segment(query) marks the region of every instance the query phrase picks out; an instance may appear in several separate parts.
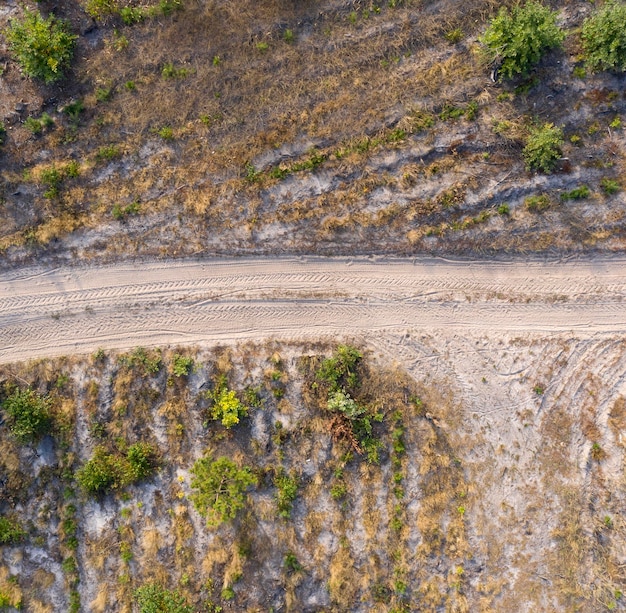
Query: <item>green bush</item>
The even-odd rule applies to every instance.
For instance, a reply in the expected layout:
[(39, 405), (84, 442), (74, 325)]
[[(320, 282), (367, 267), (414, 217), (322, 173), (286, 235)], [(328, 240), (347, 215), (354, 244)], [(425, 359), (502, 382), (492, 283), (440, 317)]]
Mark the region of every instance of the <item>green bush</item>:
[(149, 443), (141, 442), (132, 445), (128, 448), (125, 455), (110, 452), (103, 446), (96, 447), (93, 455), (76, 473), (76, 479), (81, 488), (90, 494), (101, 494), (113, 489), (122, 488), (150, 476), (156, 468), (157, 462), (157, 455), (155, 447)]
[(209, 457), (204, 457), (197, 460), (191, 470), (192, 475), (191, 486), (196, 492), (192, 494), (190, 498), (198, 512), (207, 519), (207, 526), (215, 527), (228, 520), (235, 518), (238, 511), (244, 507), (246, 488), (257, 483), (257, 479), (252, 473), (251, 468), (247, 466), (240, 468), (230, 459), (223, 457), (213, 460)]
[(39, 12), (25, 8), (23, 18), (11, 20), (5, 34), (10, 50), (20, 65), (23, 72), (28, 76), (38, 78), (48, 84), (60, 79), (72, 59), (75, 42), (77, 37), (69, 32), (66, 22), (56, 19), (52, 14), (45, 20)]
[(614, 69), (626, 71), (626, 4), (614, 1), (609, 1), (602, 8), (584, 22), (582, 32), (582, 39), (584, 52), (587, 64), (592, 70), (603, 70)]
[(187, 602), (184, 596), (178, 592), (168, 590), (156, 583), (149, 583), (137, 589), (134, 595), (140, 613), (193, 613), (193, 608)]
[(560, 197), (562, 201), (584, 199), (588, 198), (591, 194), (589, 187), (585, 185), (583, 185), (566, 192), (562, 193)]
[(247, 415), (247, 409), (237, 397), (235, 391), (229, 390), (225, 379), (222, 375), (219, 379), (213, 394), (213, 406), (211, 410), (211, 415), (214, 420), (220, 420), (224, 427), (229, 428), (239, 423), (240, 418)]
[(290, 476), (281, 469), (275, 476), (274, 480), (274, 484), (277, 488), (276, 499), (279, 515), (284, 518), (289, 518), (298, 489), (298, 478), (294, 475)]
[(9, 519), (8, 517), (0, 516), (0, 545), (15, 544), (23, 540), (26, 535), (26, 532), (18, 521), (13, 519)]
[(562, 130), (550, 123), (546, 123), (541, 127), (531, 129), (523, 154), (526, 164), (527, 169), (549, 173), (554, 169), (558, 161), (562, 157), (563, 134)]
[(172, 359), (172, 371), (175, 376), (180, 377), (189, 375), (194, 365), (194, 361), (192, 357), (175, 354)]
[(330, 358), (324, 359), (316, 374), (317, 378), (330, 384), (331, 391), (337, 390), (346, 387), (352, 388), (358, 385), (358, 376), (356, 371), (357, 365), (362, 358), (362, 354), (355, 348), (347, 345), (339, 345), (334, 355)]
[(499, 64), (499, 75), (504, 78), (512, 78), (517, 75), (525, 75), (541, 58), (548, 49), (560, 46), (565, 36), (564, 32), (556, 24), (557, 13), (552, 11), (538, 2), (531, 0), (523, 6), (517, 4), (510, 9), (502, 7), (496, 16), (492, 20), (484, 34), (479, 40), (487, 49), (487, 53), (490, 59)]
[(9, 418), (9, 428), (12, 434), (21, 442), (33, 441), (48, 431), (52, 422), (50, 411), (50, 399), (37, 393), (28, 387), (24, 390), (16, 389), (2, 402), (2, 407)]

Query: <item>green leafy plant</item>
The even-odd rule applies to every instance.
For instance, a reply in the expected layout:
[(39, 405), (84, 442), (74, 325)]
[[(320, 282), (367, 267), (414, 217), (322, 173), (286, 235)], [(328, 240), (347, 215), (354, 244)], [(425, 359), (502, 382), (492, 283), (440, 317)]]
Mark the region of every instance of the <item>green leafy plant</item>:
[(5, 516), (0, 516), (0, 545), (16, 544), (22, 541), (26, 535), (26, 532), (18, 521)]
[(20, 442), (25, 443), (35, 440), (48, 431), (52, 423), (50, 408), (51, 402), (50, 398), (39, 394), (30, 388), (13, 390), (4, 400), (1, 405), (8, 418), (8, 425), (11, 432)]
[(102, 20), (109, 16), (116, 15), (119, 9), (118, 2), (115, 0), (87, 0), (85, 4), (85, 9), (88, 14), (95, 19)]
[(175, 354), (172, 359), (172, 372), (175, 376), (179, 377), (188, 376), (193, 368), (194, 362), (193, 358), (189, 356), (184, 356), (180, 354)]
[(238, 398), (235, 391), (228, 389), (227, 383), (225, 377), (221, 375), (212, 394), (213, 405), (211, 411), (211, 415), (214, 420), (219, 420), (225, 428), (230, 428), (239, 423), (240, 418), (247, 415), (247, 409)]
[(284, 565), (287, 571), (291, 573), (297, 572), (301, 571), (303, 567), (299, 562), (296, 556), (292, 551), (288, 551), (284, 558)]
[(531, 0), (524, 5), (517, 4), (510, 9), (503, 7), (491, 21), (480, 41), (486, 48), (488, 57), (499, 66), (499, 75), (504, 78), (512, 78), (517, 75), (526, 75), (541, 58), (546, 50), (560, 46), (565, 36), (564, 32), (556, 24), (557, 13), (552, 11), (538, 2)]
[(68, 67), (73, 56), (73, 52), (77, 36), (69, 33), (67, 23), (51, 15), (45, 20), (38, 11), (34, 11), (24, 8), (23, 18), (11, 20), (5, 35), (11, 52), (19, 63), (22, 70), (26, 75), (43, 80), (47, 85), (62, 78), (64, 70)]
[(187, 602), (186, 598), (177, 591), (171, 591), (154, 582), (143, 585), (134, 592), (134, 598), (140, 613), (193, 613), (194, 609)]
[(109, 452), (104, 446), (97, 446), (92, 456), (76, 473), (76, 480), (82, 489), (91, 494), (101, 494), (113, 489), (121, 488), (143, 479), (151, 475), (157, 467), (157, 451), (151, 443), (139, 442), (128, 447), (125, 454)]
[(527, 169), (549, 173), (556, 167), (558, 161), (562, 155), (562, 148), (564, 140), (562, 130), (550, 123), (547, 123), (542, 126), (531, 129), (523, 154), (526, 164)]
[(248, 487), (257, 483), (257, 479), (249, 466), (240, 467), (227, 457), (221, 457), (214, 460), (209, 457), (202, 457), (196, 461), (191, 470), (192, 475), (191, 486), (196, 491), (189, 496), (199, 514), (206, 518), (208, 526), (215, 527), (226, 521), (235, 518), (239, 510), (243, 509), (245, 502), (245, 492)]
[(588, 186), (583, 185), (566, 192), (562, 193), (560, 197), (562, 201), (573, 200), (585, 199), (590, 196), (591, 192)]
[(607, 195), (612, 195), (620, 191), (621, 191), (621, 185), (616, 181), (605, 177), (601, 179), (600, 184), (601, 190)]
[(42, 133), (44, 129), (52, 127), (54, 125), (54, 121), (50, 115), (44, 112), (39, 118), (29, 117), (25, 120), (24, 125), (33, 135), (37, 135)]
[(551, 206), (551, 200), (547, 194), (541, 194), (539, 195), (535, 195), (525, 198), (524, 203), (526, 207), (529, 211), (538, 212), (544, 211)]
[(626, 4), (622, 2), (609, 1), (583, 23), (582, 34), (583, 49), (587, 64), (592, 70), (607, 70), (614, 69), (622, 71), (626, 71)]
[(277, 473), (274, 478), (274, 484), (277, 488), (276, 499), (279, 516), (283, 518), (288, 518), (292, 510), (294, 501), (297, 496), (298, 486), (298, 478), (294, 475), (289, 475), (281, 469)]
[(138, 200), (136, 200), (124, 206), (118, 203), (114, 204), (112, 211), (112, 215), (115, 220), (121, 221), (125, 220), (127, 217), (139, 214), (141, 208)]

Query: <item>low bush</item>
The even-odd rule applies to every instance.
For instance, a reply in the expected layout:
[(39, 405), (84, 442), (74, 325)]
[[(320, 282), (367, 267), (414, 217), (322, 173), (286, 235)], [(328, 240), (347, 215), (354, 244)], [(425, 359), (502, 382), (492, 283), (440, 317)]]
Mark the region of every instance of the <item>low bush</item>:
[(97, 446), (93, 455), (76, 473), (76, 479), (81, 488), (89, 494), (102, 494), (112, 489), (119, 489), (146, 478), (154, 472), (157, 466), (157, 453), (155, 448), (151, 443), (139, 442), (128, 447), (125, 454), (109, 452), (104, 446)]
[(495, 18), (493, 18), (484, 34), (479, 40), (486, 47), (489, 58), (499, 65), (499, 76), (511, 79), (517, 75), (526, 75), (534, 65), (538, 63), (545, 51), (561, 45), (565, 35), (556, 23), (557, 14), (538, 2), (531, 0), (524, 5), (515, 5), (510, 9), (502, 7)]
[(43, 80), (47, 85), (62, 78), (64, 70), (68, 67), (71, 61), (77, 36), (69, 33), (67, 23), (51, 15), (45, 20), (38, 11), (34, 11), (24, 8), (23, 18), (11, 20), (5, 35), (11, 52), (26, 75)]
[(26, 535), (26, 532), (18, 521), (4, 516), (0, 516), (0, 545), (7, 545), (16, 544), (22, 541)]
[(235, 391), (228, 389), (225, 377), (221, 376), (218, 380), (216, 387), (212, 394), (213, 405), (211, 409), (211, 415), (214, 420), (219, 420), (225, 428), (230, 428), (240, 422), (240, 418), (247, 415), (247, 409), (238, 398)]
[(526, 169), (550, 173), (556, 166), (558, 161), (562, 155), (562, 147), (564, 142), (562, 130), (550, 123), (543, 124), (543, 126), (531, 129), (523, 154), (526, 164)]
[(194, 608), (190, 606), (184, 596), (177, 591), (172, 591), (167, 589), (156, 583), (149, 583), (142, 586), (135, 591), (134, 597), (138, 607), (139, 613), (193, 613)]
[(29, 442), (35, 440), (47, 432), (50, 428), (52, 421), (50, 409), (51, 401), (47, 396), (43, 396), (29, 388), (23, 390), (15, 389), (5, 398), (1, 405), (8, 418), (9, 431), (22, 443)]
[(587, 64), (592, 70), (607, 70), (614, 69), (626, 72), (626, 3), (611, 1), (604, 4), (602, 8), (584, 22), (582, 30), (582, 40), (584, 53)]

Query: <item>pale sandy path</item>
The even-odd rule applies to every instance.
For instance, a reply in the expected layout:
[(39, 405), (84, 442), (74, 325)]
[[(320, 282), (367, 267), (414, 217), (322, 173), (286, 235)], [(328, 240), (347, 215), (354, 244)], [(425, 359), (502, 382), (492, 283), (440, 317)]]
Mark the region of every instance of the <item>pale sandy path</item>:
[(391, 260), (307, 258), (253, 259), (153, 262), (84, 268), (26, 269), (0, 275), (0, 363), (40, 356), (90, 352), (99, 347), (114, 348), (181, 343), (224, 342), (271, 337), (296, 340), (343, 335), (367, 338), (389, 332), (442, 330), (454, 334), (464, 330), (492, 334), (500, 332), (574, 333), (581, 335), (626, 333), (626, 258), (544, 263), (447, 261), (439, 259)]

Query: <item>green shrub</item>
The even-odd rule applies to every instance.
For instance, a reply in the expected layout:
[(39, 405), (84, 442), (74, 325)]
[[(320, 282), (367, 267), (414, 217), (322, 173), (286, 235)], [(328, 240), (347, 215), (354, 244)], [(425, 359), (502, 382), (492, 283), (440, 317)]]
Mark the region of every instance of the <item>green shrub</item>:
[(614, 69), (626, 71), (626, 4), (615, 1), (609, 1), (598, 11), (584, 22), (582, 32), (582, 39), (584, 52), (587, 64), (592, 70), (603, 70)]
[(548, 195), (544, 194), (532, 196), (527, 197), (524, 201), (525, 206), (529, 211), (540, 212), (545, 210), (550, 207), (551, 201)]
[(284, 558), (284, 565), (288, 572), (297, 572), (301, 571), (303, 567), (299, 562), (296, 556), (292, 551), (288, 551)]
[(85, 9), (88, 14), (95, 19), (101, 20), (109, 16), (115, 15), (119, 9), (117, 0), (87, 0), (85, 4)]
[(156, 467), (156, 450), (152, 444), (144, 442), (139, 442), (130, 446), (126, 453), (126, 458), (130, 465), (130, 475), (132, 482), (141, 480), (151, 475), (154, 471)]
[(298, 478), (294, 475), (290, 476), (281, 469), (275, 476), (274, 480), (274, 484), (277, 488), (276, 499), (279, 516), (283, 518), (287, 518), (290, 516), (294, 501), (297, 495), (298, 487)]
[(5, 143), (7, 134), (5, 125), (3, 121), (0, 121), (0, 145), (4, 144)]
[(54, 121), (49, 114), (44, 112), (39, 118), (28, 117), (24, 123), (25, 127), (31, 131), (35, 135), (40, 134), (44, 129), (52, 127), (54, 125)]
[(362, 358), (362, 355), (356, 348), (345, 345), (339, 345), (334, 355), (330, 358), (325, 359), (316, 373), (317, 378), (330, 384), (331, 391), (341, 389), (345, 386), (351, 388), (355, 387), (358, 383), (358, 376), (356, 371), (357, 365)]
[(23, 18), (11, 20), (5, 34), (11, 52), (15, 57), (24, 73), (29, 76), (41, 79), (47, 84), (62, 78), (64, 70), (70, 65), (77, 36), (69, 33), (66, 22), (57, 19), (51, 14), (46, 20), (37, 12), (25, 8)]
[(134, 597), (140, 613), (193, 613), (193, 608), (187, 602), (184, 596), (178, 592), (168, 590), (156, 583), (149, 583), (135, 590)]
[(213, 405), (211, 411), (211, 415), (214, 420), (220, 420), (224, 427), (229, 428), (239, 423), (240, 418), (247, 415), (247, 409), (237, 397), (235, 391), (229, 390), (225, 379), (222, 375), (219, 379), (213, 394)]
[(512, 78), (517, 75), (526, 75), (548, 49), (560, 46), (565, 36), (564, 32), (556, 24), (557, 13), (552, 11), (538, 2), (531, 0), (523, 6), (517, 4), (510, 9), (502, 7), (495, 18), (493, 18), (484, 34), (479, 40), (487, 48), (487, 53), (491, 60), (499, 64), (499, 74), (505, 78)]
[(208, 526), (215, 527), (228, 520), (234, 519), (238, 511), (244, 507), (246, 488), (257, 483), (257, 479), (252, 473), (251, 468), (247, 466), (240, 468), (230, 459), (223, 457), (213, 460), (209, 457), (204, 457), (197, 460), (191, 470), (192, 475), (191, 486), (196, 491), (189, 497), (200, 514), (206, 518)]
[(76, 479), (81, 488), (90, 494), (101, 494), (113, 489), (122, 488), (150, 476), (156, 468), (157, 453), (153, 445), (143, 442), (139, 442), (130, 446), (124, 456), (120, 453), (111, 453), (103, 446), (96, 447), (93, 455), (76, 473)]
[(560, 197), (562, 201), (573, 200), (585, 199), (590, 196), (591, 192), (588, 186), (583, 185), (566, 192), (562, 193)]
[(603, 192), (607, 195), (612, 195), (620, 191), (621, 191), (621, 185), (616, 181), (606, 177), (601, 179), (600, 185)]
[(24, 443), (35, 440), (48, 431), (52, 423), (50, 408), (51, 400), (47, 397), (39, 394), (28, 387), (24, 390), (16, 389), (2, 402), (2, 408), (9, 417), (8, 424), (10, 431), (19, 441)]
[(0, 516), (0, 545), (15, 544), (23, 540), (26, 535), (26, 532), (18, 521), (13, 519), (9, 519), (8, 517)]
[(193, 368), (194, 362), (193, 358), (185, 356), (178, 354), (174, 354), (172, 361), (172, 371), (175, 376), (180, 377), (184, 376), (188, 376)]
[(527, 169), (549, 173), (554, 169), (558, 161), (562, 157), (563, 134), (562, 130), (550, 123), (546, 123), (542, 127), (532, 128), (523, 152)]

